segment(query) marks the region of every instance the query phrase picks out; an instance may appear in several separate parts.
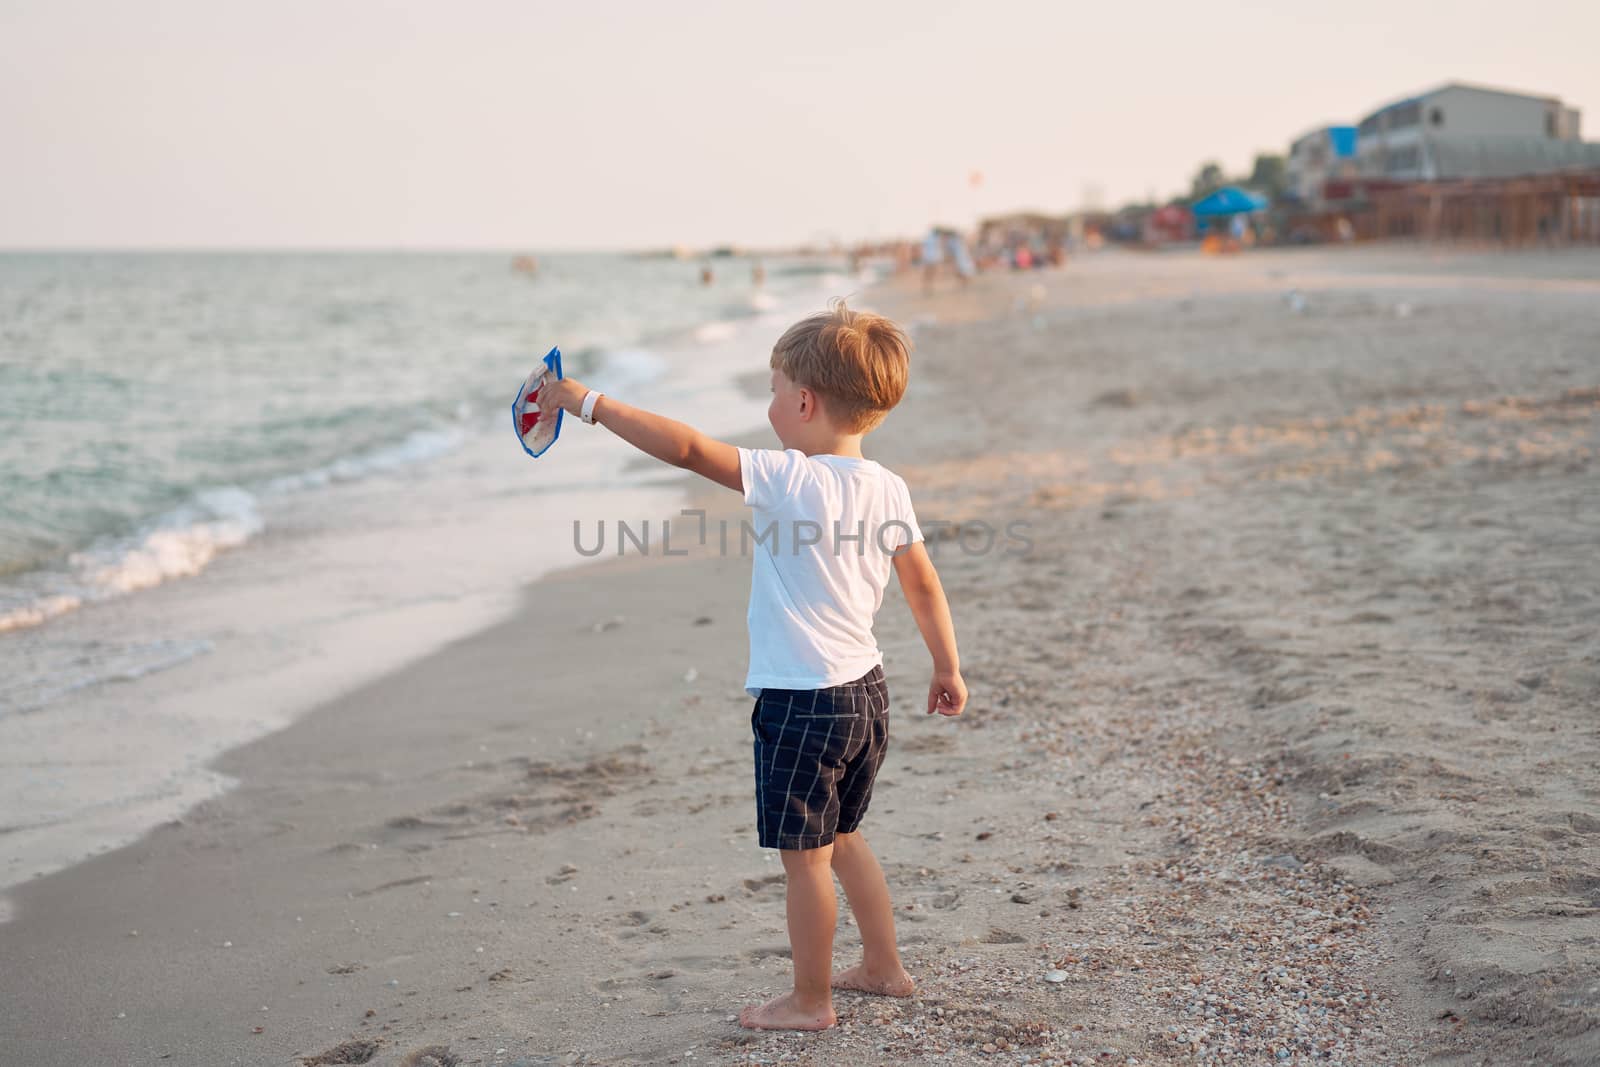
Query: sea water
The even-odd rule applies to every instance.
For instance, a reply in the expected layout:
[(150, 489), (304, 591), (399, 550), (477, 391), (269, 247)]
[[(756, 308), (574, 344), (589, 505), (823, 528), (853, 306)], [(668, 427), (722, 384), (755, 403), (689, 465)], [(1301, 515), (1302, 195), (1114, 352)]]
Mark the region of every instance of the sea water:
[(572, 522), (671, 515), (681, 502), (657, 469), (628, 464), (638, 453), (570, 416), (555, 447), (536, 461), (525, 456), (510, 428), (510, 404), (527, 373), (552, 345), (560, 344), (567, 375), (721, 435), (764, 427), (766, 402), (737, 388), (735, 375), (764, 370), (772, 342), (792, 319), (869, 283), (825, 261), (769, 259), (759, 288), (747, 260), (716, 259), (716, 284), (700, 285), (700, 263), (621, 255), (545, 255), (534, 274), (513, 270), (510, 256), (483, 254), (0, 254), (0, 888), (118, 845), (228, 785), (205, 765), (216, 753), (280, 727), (319, 702), (509, 613), (527, 580), (583, 561), (573, 547)]

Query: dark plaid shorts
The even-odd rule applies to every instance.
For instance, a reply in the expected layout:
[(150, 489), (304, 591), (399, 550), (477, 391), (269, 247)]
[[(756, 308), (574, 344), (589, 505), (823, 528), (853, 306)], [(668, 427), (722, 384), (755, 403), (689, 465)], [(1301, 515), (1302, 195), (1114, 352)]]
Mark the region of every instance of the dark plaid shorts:
[(832, 842), (836, 833), (854, 833), (866, 811), (877, 771), (886, 751), (888, 724), (888, 692), (881, 663), (856, 681), (816, 690), (762, 689), (752, 713), (759, 845), (765, 848), (792, 849), (817, 848)]

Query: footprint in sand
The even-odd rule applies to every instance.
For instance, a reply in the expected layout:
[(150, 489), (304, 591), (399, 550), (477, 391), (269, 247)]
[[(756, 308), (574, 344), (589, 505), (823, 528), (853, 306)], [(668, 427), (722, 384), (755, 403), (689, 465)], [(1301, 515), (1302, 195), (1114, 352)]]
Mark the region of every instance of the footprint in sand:
[(349, 895), (353, 898), (365, 898), (389, 890), (429, 882), (433, 877), (430, 873), (387, 882), (367, 889), (354, 891)]
[(1355, 614), (1344, 620), (1344, 624), (1388, 624), (1395, 621), (1392, 617), (1384, 613), (1367, 611), (1363, 611)]
[(955, 739), (947, 733), (913, 736), (900, 741), (898, 747), (902, 752), (922, 754), (941, 753), (952, 750), (955, 746)]
[(401, 1060), (399, 1067), (457, 1067), (462, 1061), (445, 1046), (429, 1046), (413, 1051)]
[(453, 825), (449, 823), (425, 819), (414, 816), (401, 816), (389, 820), (384, 824), (386, 829), (395, 831), (406, 832), (444, 830), (455, 829)]
[(366, 1064), (378, 1053), (380, 1042), (373, 1040), (361, 1039), (343, 1042), (323, 1052), (307, 1057), (302, 1057), (300, 1061), (303, 1067), (336, 1067), (336, 1065)]
[(774, 874), (759, 878), (747, 879), (743, 881), (743, 885), (748, 894), (760, 900), (770, 900), (783, 898), (784, 892), (785, 875), (780, 874)]
[(789, 945), (770, 945), (752, 948), (741, 953), (741, 957), (748, 962), (757, 962), (771, 958), (791, 958), (792, 954)]
[(621, 928), (617, 935), (623, 938), (636, 938), (646, 934), (657, 935), (665, 935), (671, 932), (668, 927), (658, 922), (652, 924), (653, 915), (647, 911), (635, 910), (618, 917), (616, 924)]
[(496, 834), (544, 832), (600, 815), (601, 801), (650, 782), (651, 765), (634, 757), (644, 754), (642, 747), (629, 744), (609, 755), (581, 762), (560, 763), (516, 757), (475, 768), (513, 774), (508, 783), (516, 788), (441, 806), (421, 815), (404, 815), (389, 819), (381, 828), (386, 841), (402, 840), (409, 852), (433, 847), (418, 841), (418, 837), (436, 842)]

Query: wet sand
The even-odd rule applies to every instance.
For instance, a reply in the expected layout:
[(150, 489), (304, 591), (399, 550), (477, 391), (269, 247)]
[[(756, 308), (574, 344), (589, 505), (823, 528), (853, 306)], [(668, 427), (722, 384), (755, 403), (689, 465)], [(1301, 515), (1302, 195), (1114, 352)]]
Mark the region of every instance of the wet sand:
[[(907, 478), (951, 600), (973, 703), (955, 722), (921, 715), (929, 663), (902, 599), (891, 589), (877, 624), (893, 701), (891, 749), (865, 830), (886, 864), (918, 997), (895, 1003), (842, 994), (839, 1029), (809, 1036), (743, 1032), (729, 1019), (742, 1003), (782, 990), (788, 977), (780, 868), (754, 845), (744, 627), (749, 559), (716, 553), (716, 520), (746, 515), (732, 492), (694, 487), (714, 532), (701, 548), (688, 521), (673, 532), (686, 557), (628, 556), (559, 573), (529, 588), (530, 601), (568, 606), (560, 617), (524, 615), (433, 655), (218, 761), (242, 785), (134, 845), (17, 889), (15, 921), (0, 927), (0, 1061), (18, 1064), (400, 1062), (431, 1046), (464, 1063), (1585, 1063), (1600, 1060), (1600, 635), (1600, 477), (1600, 254), (1504, 256), (1356, 250), (1204, 257), (1107, 254), (1029, 276), (994, 276), (924, 299), (912, 283), (869, 300), (914, 325), (913, 390), (865, 449)], [(835, 955), (849, 960), (854, 933), (844, 919)]]

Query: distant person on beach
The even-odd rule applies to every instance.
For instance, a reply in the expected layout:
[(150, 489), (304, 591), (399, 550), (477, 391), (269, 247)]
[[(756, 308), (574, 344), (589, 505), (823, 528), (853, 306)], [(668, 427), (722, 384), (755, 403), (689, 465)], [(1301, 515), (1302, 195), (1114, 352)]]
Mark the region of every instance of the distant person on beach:
[(943, 239), (940, 231), (935, 228), (930, 230), (922, 245), (921, 260), (923, 270), (924, 292), (931, 293), (944, 256)]
[[(770, 421), (783, 448), (754, 450), (716, 440), (685, 424), (626, 404), (569, 378), (546, 384), (540, 399), (601, 424), (643, 452), (739, 492), (754, 514), (755, 551), (748, 617), (750, 659), (744, 690), (755, 699), (751, 720), (754, 743), (757, 832), (760, 847), (779, 849), (787, 880), (787, 919), (794, 973), (792, 992), (742, 1010), (740, 1021), (746, 1028), (817, 1030), (835, 1025), (831, 988), (902, 997), (915, 990), (898, 954), (891, 899), (882, 868), (859, 830), (887, 744), (889, 693), (872, 626), (892, 569), (934, 662), (925, 711), (959, 716), (967, 701), (948, 604), (919, 530), (907, 485), (898, 475), (862, 455), (861, 442), (903, 398), (908, 378), (910, 342), (900, 328), (882, 316), (849, 310), (841, 300), (829, 311), (801, 320), (781, 336), (772, 352)], [(837, 911), (833, 875), (841, 882), (864, 944), (860, 964), (831, 973)]]
[(1239, 251), (1243, 245), (1248, 231), (1248, 224), (1244, 214), (1234, 214), (1229, 221), (1230, 251)]
[(708, 287), (714, 283), (714, 273), (712, 268), (709, 263), (702, 267), (700, 275), (701, 285)]
[(972, 257), (963, 237), (955, 231), (950, 231), (946, 234), (945, 247), (946, 256), (953, 265), (960, 283), (964, 286), (968, 283), (975, 272), (975, 268)]

